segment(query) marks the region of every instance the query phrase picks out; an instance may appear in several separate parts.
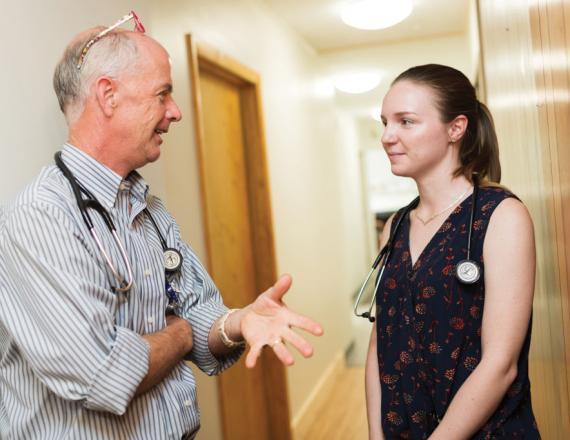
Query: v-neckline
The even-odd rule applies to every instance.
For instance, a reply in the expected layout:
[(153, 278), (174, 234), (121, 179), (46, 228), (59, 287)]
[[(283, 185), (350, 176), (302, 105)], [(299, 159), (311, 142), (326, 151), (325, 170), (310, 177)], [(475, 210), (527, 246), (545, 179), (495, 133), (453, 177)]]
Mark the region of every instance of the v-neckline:
[(420, 252), (415, 262), (412, 261), (411, 242), (410, 238), (411, 232), (411, 221), (410, 217), (412, 212), (408, 213), (406, 221), (407, 223), (407, 240), (406, 244), (409, 257), (409, 265), (410, 273), (414, 273), (418, 268), (418, 263), (422, 260), (427, 249), (431, 247), (433, 242), (437, 236), (441, 233), (443, 228), (445, 224), (449, 222), (452, 217), (456, 214), (459, 208), (463, 208), (463, 206), (467, 201), (472, 199), (472, 193), (471, 193), (463, 199), (448, 215), (438, 228), (424, 247)]

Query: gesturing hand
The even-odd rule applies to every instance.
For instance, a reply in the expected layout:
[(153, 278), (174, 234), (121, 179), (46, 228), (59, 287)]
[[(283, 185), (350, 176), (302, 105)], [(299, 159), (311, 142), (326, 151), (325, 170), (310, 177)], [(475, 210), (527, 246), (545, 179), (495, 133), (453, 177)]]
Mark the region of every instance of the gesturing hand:
[(244, 338), (250, 346), (250, 350), (246, 358), (245, 364), (247, 368), (253, 368), (264, 346), (270, 346), (281, 361), (286, 365), (292, 365), (295, 361), (284, 342), (290, 343), (306, 358), (311, 356), (313, 352), (312, 346), (301, 336), (292, 330), (291, 327), (298, 327), (316, 336), (323, 335), (323, 328), (314, 321), (289, 309), (281, 300), (290, 287), (293, 279), (288, 275), (282, 275), (273, 286), (264, 292), (250, 305), (241, 322), (241, 332)]

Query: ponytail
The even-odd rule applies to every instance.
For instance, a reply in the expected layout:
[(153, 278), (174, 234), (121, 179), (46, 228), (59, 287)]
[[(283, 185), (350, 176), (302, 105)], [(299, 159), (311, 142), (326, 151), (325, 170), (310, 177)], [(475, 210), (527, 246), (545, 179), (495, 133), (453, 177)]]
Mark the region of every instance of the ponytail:
[(455, 176), (463, 175), (470, 180), (473, 174), (477, 174), (480, 181), (485, 180), (496, 183), (500, 183), (501, 175), (501, 167), (499, 159), (499, 154), (498, 141), (492, 116), (487, 106), (477, 100), (473, 119), (468, 117), (468, 127), (462, 142), (459, 156), (461, 165), (454, 173)]

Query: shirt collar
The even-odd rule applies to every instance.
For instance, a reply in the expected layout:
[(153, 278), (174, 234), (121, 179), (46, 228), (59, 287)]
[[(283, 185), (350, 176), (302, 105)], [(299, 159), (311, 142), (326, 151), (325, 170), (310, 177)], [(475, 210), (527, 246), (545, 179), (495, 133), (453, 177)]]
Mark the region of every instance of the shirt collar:
[[(99, 162), (93, 157), (69, 143), (66, 143), (62, 150), (62, 159), (78, 181), (89, 190), (106, 209), (112, 208), (115, 203), (122, 180), (123, 181), (122, 177), (106, 166)], [(131, 193), (143, 203), (148, 193), (148, 185), (137, 171), (132, 171), (125, 180), (130, 183), (131, 189)]]

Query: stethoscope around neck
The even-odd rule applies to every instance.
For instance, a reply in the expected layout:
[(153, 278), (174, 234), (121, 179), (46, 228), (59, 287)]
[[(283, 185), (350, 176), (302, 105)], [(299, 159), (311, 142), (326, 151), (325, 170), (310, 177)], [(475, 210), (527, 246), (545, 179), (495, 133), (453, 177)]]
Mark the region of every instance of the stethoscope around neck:
[[(88, 189), (83, 186), (75, 177), (69, 168), (66, 166), (61, 157), (61, 152), (57, 152), (54, 157), (55, 163), (70, 183), (74, 195), (82, 217), (106, 263), (118, 284), (114, 289), (119, 292), (125, 293), (131, 289), (134, 280), (132, 268), (125, 249), (118, 235), (114, 224), (109, 213)], [(127, 272), (127, 278), (122, 277), (113, 263), (108, 253), (103, 246), (101, 240), (96, 231), (88, 209), (92, 209), (100, 215), (112, 236), (120, 252), (122, 260)], [(178, 250), (168, 247), (165, 240), (160, 231), (157, 224), (147, 208), (144, 211), (151, 221), (158, 234), (163, 250), (165, 273), (175, 273), (179, 271), (182, 264), (183, 259), (181, 254)], [(166, 293), (171, 303), (179, 301), (175, 291), (167, 281), (166, 289)]]
[[(419, 196), (404, 208), (400, 216), (395, 220), (396, 222), (391, 229), (391, 233), (387, 244), (383, 247), (374, 261), (372, 266), (359, 291), (354, 307), (354, 314), (358, 317), (366, 318), (371, 322), (375, 322), (375, 318), (372, 314), (372, 310), (374, 306), (379, 286), (383, 276), (384, 271), (392, 253), (394, 246), (394, 240), (401, 225), (402, 220), (408, 216), (410, 212), (419, 205)], [(478, 194), (478, 180), (475, 174), (473, 180), (474, 186), (473, 188), (471, 209), (467, 245), (466, 258), (458, 262), (453, 270), (456, 278), (460, 283), (468, 285), (477, 283), (480, 278), (481, 270), (479, 264), (471, 259), (471, 254), (472, 234), (474, 223), (474, 216), (476, 208), (476, 202)], [(362, 313), (358, 313), (361, 299), (372, 276), (382, 261), (374, 287), (374, 292), (368, 310)]]

